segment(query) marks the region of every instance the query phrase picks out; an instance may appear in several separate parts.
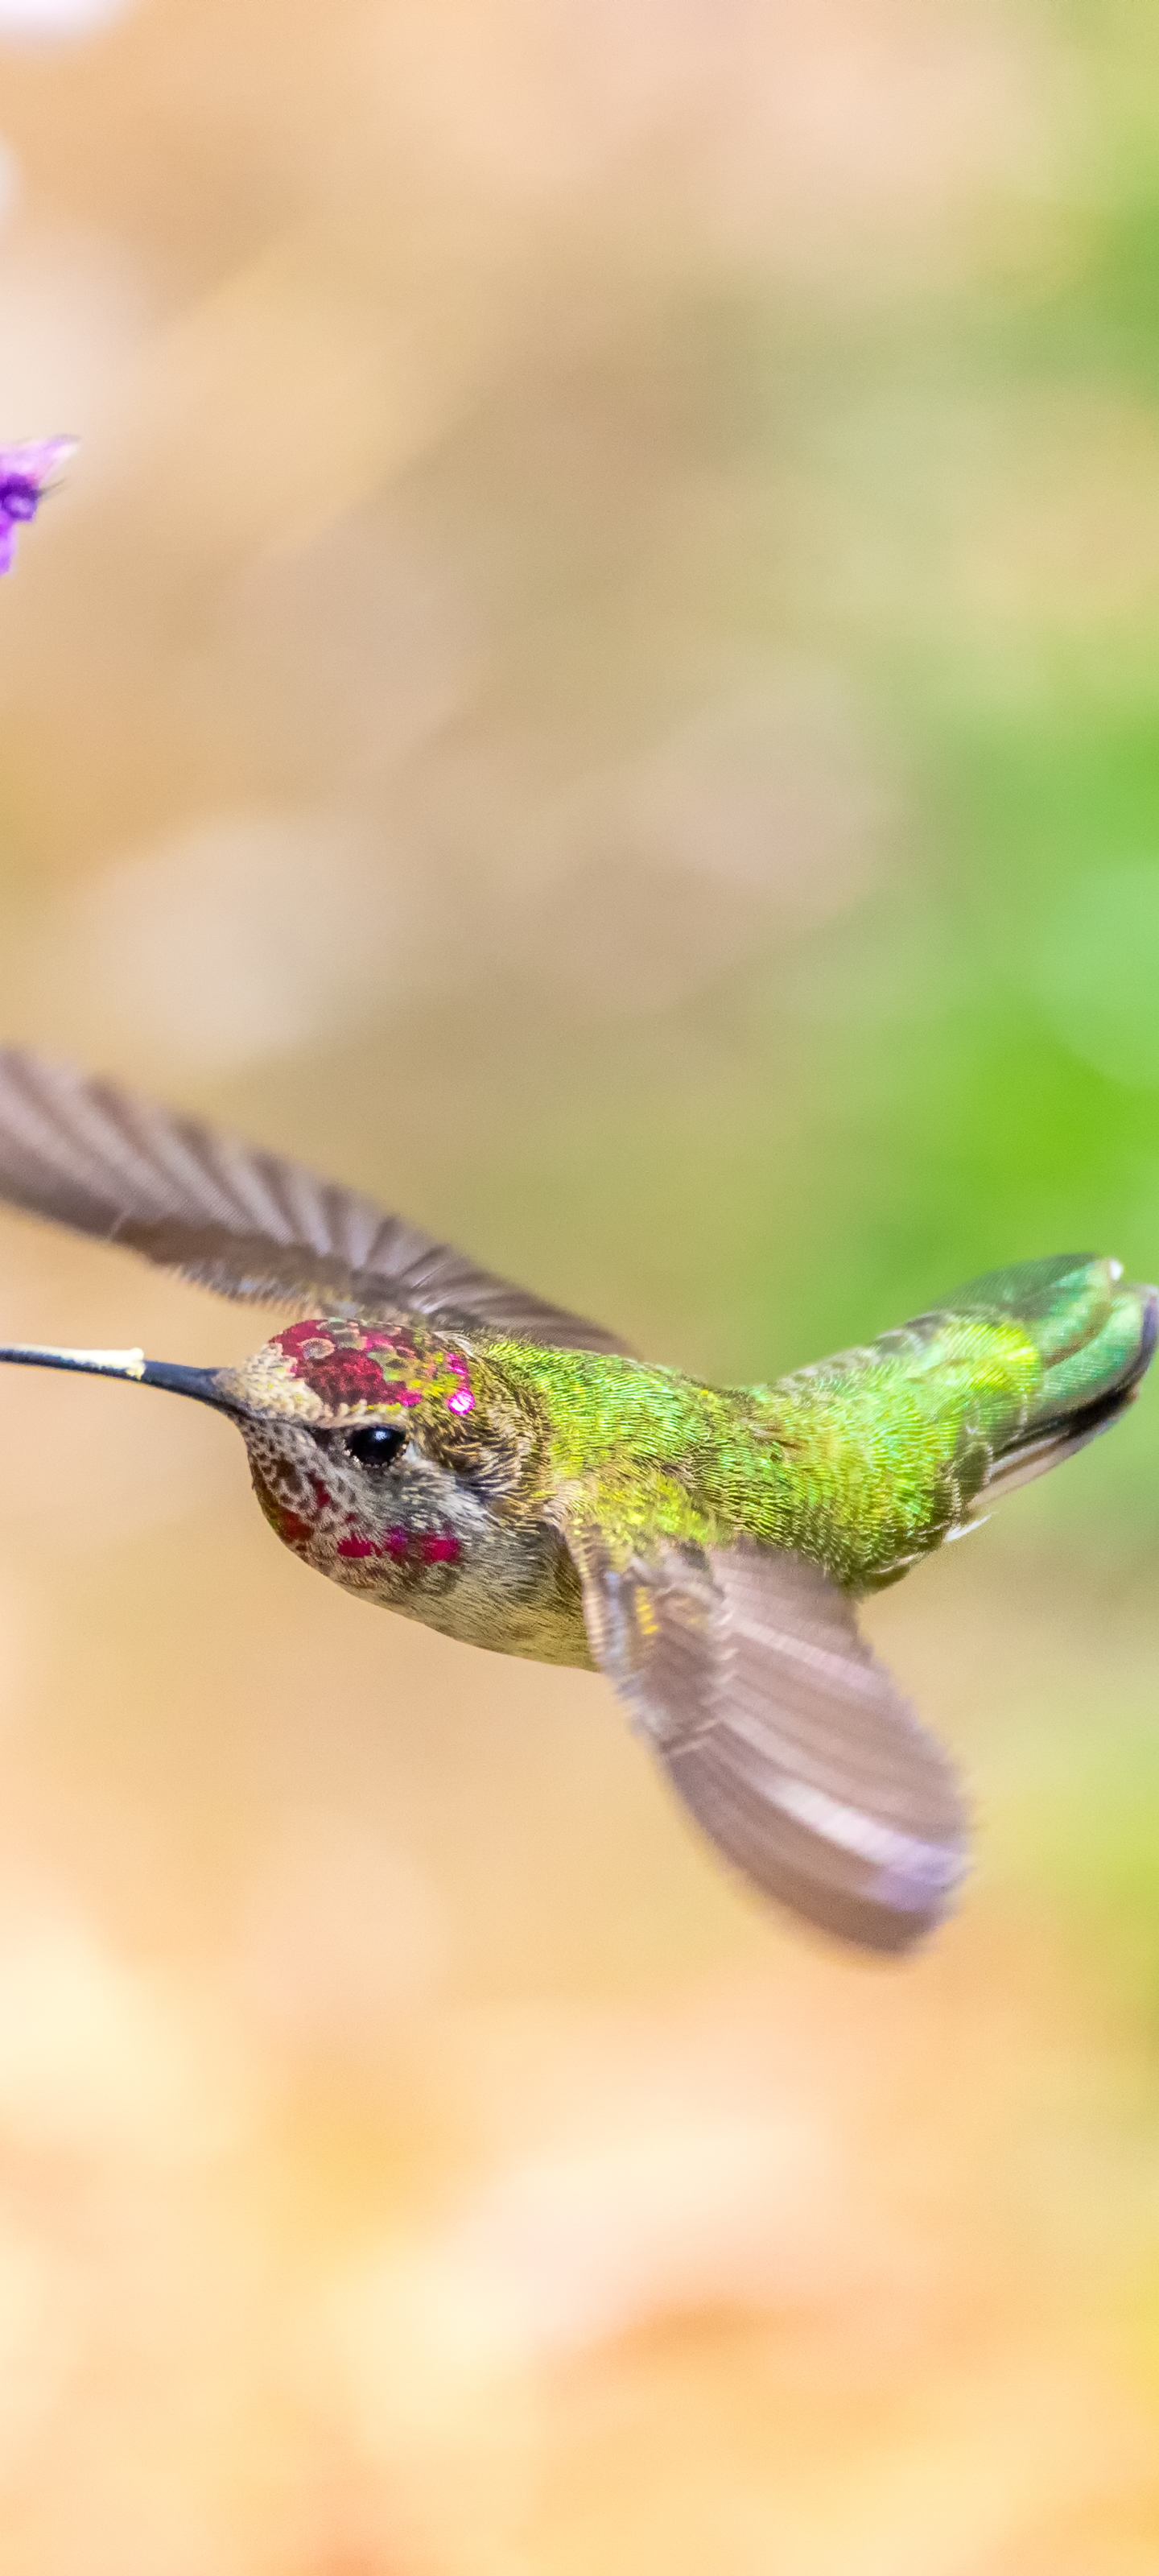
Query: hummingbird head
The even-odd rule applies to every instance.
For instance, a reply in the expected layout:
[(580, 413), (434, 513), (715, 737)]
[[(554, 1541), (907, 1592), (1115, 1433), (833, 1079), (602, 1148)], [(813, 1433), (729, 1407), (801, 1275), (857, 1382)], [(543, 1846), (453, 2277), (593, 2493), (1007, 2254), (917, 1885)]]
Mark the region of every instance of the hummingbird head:
[(300, 1321), (278, 1334), (239, 1367), (207, 1370), (145, 1360), (143, 1353), (9, 1347), (0, 1357), (128, 1378), (192, 1396), (230, 1415), (245, 1440), (255, 1492), (270, 1526), (297, 1557), (345, 1587), (441, 1626), (439, 1611), (464, 1575), (477, 1580), (536, 1485), (537, 1427), (495, 1364), (473, 1346), (412, 1321), (386, 1328), (346, 1311)]
[(270, 1525), (295, 1554), (344, 1586), (398, 1606), (426, 1606), (445, 1593), (520, 1483), (531, 1435), (494, 1370), (459, 1341), (411, 1323), (385, 1328), (344, 1314), (307, 1318), (275, 1336), (237, 1370), (219, 1372), (222, 1401), (234, 1413), (246, 1443), (255, 1491)]

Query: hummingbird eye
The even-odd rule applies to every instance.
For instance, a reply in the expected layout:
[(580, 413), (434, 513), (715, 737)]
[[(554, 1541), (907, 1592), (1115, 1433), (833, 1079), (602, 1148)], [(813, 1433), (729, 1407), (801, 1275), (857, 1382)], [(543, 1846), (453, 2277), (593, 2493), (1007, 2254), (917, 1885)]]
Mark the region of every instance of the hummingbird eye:
[(347, 1435), (345, 1443), (348, 1455), (359, 1464), (368, 1468), (381, 1469), (392, 1464), (406, 1444), (406, 1434), (400, 1429), (380, 1424), (368, 1424), (360, 1427)]

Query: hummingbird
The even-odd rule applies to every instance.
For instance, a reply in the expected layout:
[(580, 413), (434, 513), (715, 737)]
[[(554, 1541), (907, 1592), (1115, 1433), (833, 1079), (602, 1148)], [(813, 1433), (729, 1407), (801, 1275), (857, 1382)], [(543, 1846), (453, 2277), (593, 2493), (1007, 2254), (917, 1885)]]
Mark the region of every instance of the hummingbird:
[(241, 1431), (257, 1502), (291, 1553), (350, 1593), (480, 1648), (603, 1672), (701, 1828), (738, 1872), (798, 1918), (868, 1952), (904, 1953), (943, 1919), (966, 1871), (967, 1824), (955, 1770), (858, 1631), (855, 1604), (976, 1523), (993, 1501), (1068, 1457), (1116, 1420), (1135, 1395), (1155, 1349), (1157, 1290), (1124, 1282), (1118, 1261), (1080, 1254), (1026, 1261), (979, 1277), (899, 1328), (769, 1383), (723, 1388), (636, 1357), (616, 1335), (513, 1285), (344, 1185), (37, 1054), (0, 1049), (0, 1200), (119, 1246), (231, 1298), (280, 1307), (293, 1318), (242, 1365), (199, 1369), (126, 1351), (10, 1344), (0, 1358), (165, 1388), (215, 1408)]

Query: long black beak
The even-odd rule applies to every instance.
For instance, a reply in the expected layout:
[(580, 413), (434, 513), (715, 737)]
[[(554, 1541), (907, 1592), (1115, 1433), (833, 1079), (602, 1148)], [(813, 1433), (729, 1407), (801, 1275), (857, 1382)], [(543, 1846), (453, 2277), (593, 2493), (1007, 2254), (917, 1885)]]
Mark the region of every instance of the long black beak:
[(33, 1365), (130, 1380), (182, 1394), (234, 1415), (242, 1410), (229, 1384), (231, 1373), (149, 1360), (141, 1350), (95, 1350), (16, 1345), (0, 1347), (0, 1362)]

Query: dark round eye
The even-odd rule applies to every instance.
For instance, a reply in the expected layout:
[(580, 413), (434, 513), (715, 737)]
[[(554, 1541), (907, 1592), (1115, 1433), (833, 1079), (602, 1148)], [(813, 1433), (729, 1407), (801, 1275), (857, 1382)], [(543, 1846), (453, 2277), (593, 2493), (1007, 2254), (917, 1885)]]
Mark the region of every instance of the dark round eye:
[(347, 1434), (345, 1443), (348, 1455), (361, 1465), (371, 1468), (383, 1468), (392, 1464), (406, 1444), (406, 1435), (402, 1430), (379, 1424), (367, 1424)]

